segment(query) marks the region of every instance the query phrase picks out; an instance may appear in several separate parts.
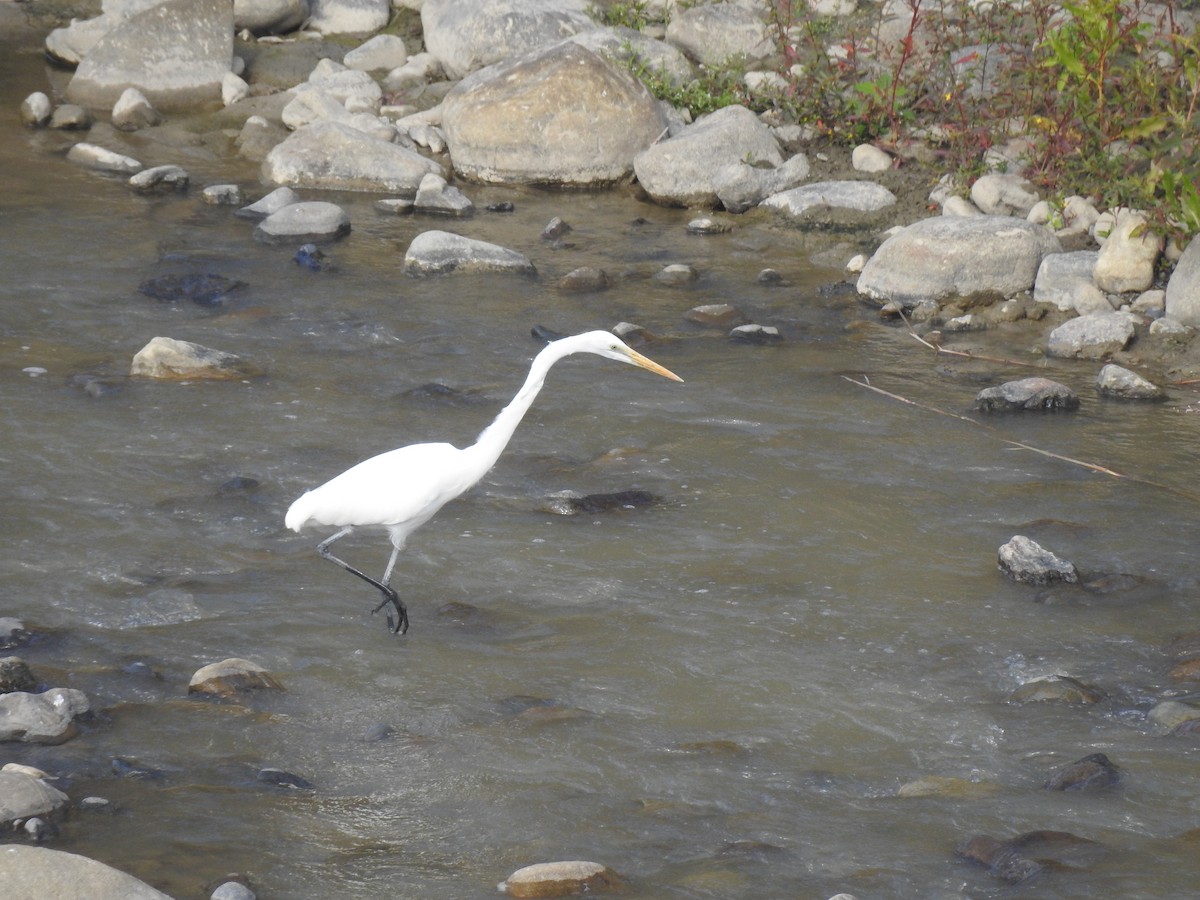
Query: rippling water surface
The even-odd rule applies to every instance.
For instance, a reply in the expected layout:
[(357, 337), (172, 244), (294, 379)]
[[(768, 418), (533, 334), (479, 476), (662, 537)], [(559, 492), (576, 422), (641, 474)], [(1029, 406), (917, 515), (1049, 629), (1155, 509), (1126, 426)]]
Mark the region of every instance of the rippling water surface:
[[(354, 220), (352, 236), (328, 249), (338, 271), (314, 274), (252, 238), (252, 225), (191, 196), (147, 199), (63, 159), (66, 136), (22, 129), (15, 108), (48, 77), (35, 50), (0, 48), (0, 164), (5, 172), (0, 293), (1, 609), (54, 636), (20, 652), (47, 683), (83, 688), (102, 712), (80, 737), (59, 747), (4, 746), (1, 755), (61, 773), (72, 799), (101, 794), (120, 806), (114, 817), (71, 816), (55, 846), (108, 861), (184, 898), (230, 870), (249, 873), (263, 897), (489, 897), (509, 872), (532, 862), (583, 857), (607, 863), (629, 879), (628, 897), (796, 897), (1185, 896), (1196, 884), (1196, 741), (1164, 736), (1144, 718), (1153, 703), (1174, 692), (1162, 644), (1198, 626), (1193, 484), (1198, 421), (1184, 392), (1155, 407), (1101, 402), (1092, 395), (1093, 364), (1055, 363), (1049, 370), (1084, 396), (1078, 415), (1001, 419), (995, 432), (888, 399), (845, 380), (845, 374), (925, 404), (965, 414), (979, 388), (1029, 370), (937, 360), (847, 296), (818, 292), (838, 273), (811, 268), (809, 256), (836, 239), (748, 218), (730, 236), (688, 237), (688, 211), (654, 208), (618, 191), (595, 195), (465, 188), (478, 204), (511, 198), (513, 215), (480, 214), (451, 228), (528, 253), (541, 278), (404, 277), (400, 261), (413, 235), (447, 222), (376, 214), (369, 195), (334, 195)], [(295, 496), (367, 455), (418, 440), (469, 442), (516, 390), (535, 351), (532, 324), (570, 333), (635, 320), (663, 338), (646, 352), (687, 379), (683, 386), (589, 356), (560, 363), (496, 470), (414, 536), (396, 577), (414, 621), (407, 637), (387, 634), (370, 589), (316, 557), (317, 539), (284, 531), (283, 512)], [(978, 832), (1005, 838), (1040, 829), (1066, 830), (1104, 845), (1084, 866), (1013, 889), (954, 857), (956, 842)], [(266, 373), (245, 382), (169, 384), (124, 379), (132, 354), (158, 334), (236, 352)], [(1028, 533), (1093, 574), (1128, 573), (1134, 586), (1109, 593), (1027, 590), (998, 575), (995, 550), (1015, 533)], [(230, 656), (250, 657), (278, 675), (288, 690), (221, 705), (186, 700), (186, 683), (198, 666)], [(138, 134), (126, 150), (149, 164), (181, 162), (199, 186), (233, 180), (258, 197), (255, 168), (197, 146), (189, 159)], [(779, 347), (740, 346), (682, 321), (689, 306), (727, 300), (786, 334)], [(157, 303), (136, 290), (147, 277), (209, 272), (247, 282), (220, 307)], [(1096, 707), (1008, 704), (1007, 694), (1031, 676), (1067, 672), (1108, 692)], [(1040, 790), (1050, 772), (1091, 752), (1106, 752), (1126, 774), (1119, 789), (1073, 795)], [(653, 507), (566, 518), (540, 511), (549, 492), (635, 489), (660, 497)], [(929, 774), (996, 784), (985, 799), (897, 799), (899, 785)], [(619, 283), (598, 295), (560, 295), (555, 280), (578, 265), (602, 265)], [(1008, 438), (1152, 479), (1166, 488), (1112, 478), (1008, 446)], [(339, 545), (352, 562), (378, 574), (389, 553), (384, 537), (358, 534)], [(705, 275), (690, 289), (663, 288), (651, 275), (668, 262), (693, 262)], [(270, 789), (254, 779), (264, 765), (299, 773), (317, 785), (313, 792)], [(569, 248), (551, 249), (538, 235), (555, 214), (573, 224)], [(113, 756), (163, 771), (158, 781), (116, 779)], [(433, 381), (463, 392), (455, 404), (411, 393)], [(754, 276), (770, 265), (790, 284), (762, 288)], [(362, 740), (376, 722), (396, 730), (386, 741)], [(83, 376), (99, 376), (112, 389), (89, 393)]]

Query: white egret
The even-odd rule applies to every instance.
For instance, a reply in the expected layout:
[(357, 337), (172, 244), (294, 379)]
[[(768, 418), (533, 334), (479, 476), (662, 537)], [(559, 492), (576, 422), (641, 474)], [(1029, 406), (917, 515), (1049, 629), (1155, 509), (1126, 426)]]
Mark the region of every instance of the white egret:
[[(497, 461), (529, 407), (539, 393), (553, 364), (570, 355), (584, 352), (635, 365), (678, 382), (682, 378), (630, 348), (610, 332), (594, 331), (553, 341), (534, 357), (528, 376), (514, 398), (481, 433), (473, 445), (460, 449), (446, 443), (419, 443), (395, 449), (367, 459), (296, 499), (286, 513), (285, 526), (299, 533), (308, 524), (341, 529), (316, 546), (320, 555), (377, 588), (384, 598), (372, 612), (393, 606), (399, 619), (394, 622), (390, 608), (387, 612), (388, 628), (394, 633), (406, 633), (409, 624), (406, 607), (390, 584), (393, 569), (409, 535), (435, 515), (439, 509), (480, 481)], [(331, 554), (330, 545), (361, 527), (383, 528), (389, 534), (393, 550), (381, 581), (376, 580)]]

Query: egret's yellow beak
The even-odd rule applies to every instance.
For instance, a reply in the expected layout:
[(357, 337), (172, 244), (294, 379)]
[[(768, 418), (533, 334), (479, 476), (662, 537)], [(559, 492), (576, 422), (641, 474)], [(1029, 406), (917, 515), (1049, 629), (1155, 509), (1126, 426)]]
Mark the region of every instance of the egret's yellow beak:
[(627, 348), (630, 360), (636, 365), (662, 376), (677, 382), (683, 382), (683, 379), (664, 367), (631, 349)]

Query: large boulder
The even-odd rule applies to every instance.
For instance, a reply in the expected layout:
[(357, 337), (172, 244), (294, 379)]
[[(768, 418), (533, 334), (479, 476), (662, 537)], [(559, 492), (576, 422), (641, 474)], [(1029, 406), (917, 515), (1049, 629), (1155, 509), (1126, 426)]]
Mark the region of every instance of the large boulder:
[(97, 40), (80, 63), (65, 92), (68, 100), (79, 105), (111, 108), (127, 88), (136, 87), (160, 110), (188, 108), (204, 102), (220, 102), (223, 77), (230, 71), (233, 58), (233, 5), (226, 0), (169, 0), (121, 20)]
[(424, 175), (430, 172), (445, 174), (439, 164), (397, 144), (372, 137), (344, 123), (328, 121), (316, 123), (299, 129), (269, 152), (262, 166), (263, 177), (274, 184), (338, 190), (415, 193)]
[(658, 203), (686, 206), (716, 206), (719, 202), (718, 190), (733, 164), (748, 162), (753, 165), (777, 168), (784, 162), (779, 143), (769, 128), (748, 108), (735, 105), (722, 108), (702, 117), (673, 137), (653, 145), (634, 158), (634, 170), (643, 189)]
[(411, 242), (404, 259), (404, 272), (416, 276), (443, 274), (453, 271), (468, 272), (508, 272), (528, 276), (536, 275), (536, 270), (529, 259), (516, 251), (486, 242), (439, 230), (422, 232)]
[(475, 70), (563, 40), (597, 25), (587, 14), (590, 3), (585, 0), (426, 0), (421, 7), (421, 18), (426, 49), (438, 60), (450, 78), (460, 78)]
[(1193, 238), (1184, 251), (1177, 263), (1167, 284), (1165, 298), (1165, 315), (1184, 325), (1193, 326), (1200, 326), (1200, 238)]
[(747, 5), (735, 3), (716, 3), (681, 6), (672, 11), (666, 34), (667, 41), (679, 47), (688, 55), (703, 65), (714, 67), (726, 65), (732, 58), (752, 63), (764, 60), (774, 52), (774, 47), (766, 21), (760, 13)]
[(857, 285), (860, 294), (880, 302), (894, 301), (909, 308), (926, 299), (937, 301), (954, 297), (1009, 297), (1032, 288), (1043, 256), (1062, 251), (1057, 238), (1047, 229), (1018, 218), (999, 216), (957, 217), (940, 216), (921, 220), (896, 233), (882, 244), (863, 269)]
[(4, 896), (12, 898), (54, 898), (58, 900), (172, 900), (169, 896), (153, 888), (136, 878), (100, 862), (76, 854), (39, 847), (11, 844), (0, 847), (0, 884), (4, 885)]
[(0, 771), (0, 827), (10, 828), (16, 821), (34, 816), (43, 817), (55, 817), (68, 806), (69, 802), (67, 795), (38, 778), (20, 771)]
[(75, 719), (90, 713), (90, 704), (85, 694), (79, 690), (67, 688), (53, 688), (42, 693), (33, 693), (17, 691), (0, 695), (0, 742), (17, 741), (28, 743), (59, 744), (75, 736), (79, 732)]
[(624, 70), (574, 42), (566, 41), (475, 73), (463, 81), (447, 95), (441, 107), (442, 125), (455, 171), (462, 177), (489, 183), (539, 183), (585, 185), (609, 183), (626, 177), (632, 170), (634, 157), (662, 134), (666, 124), (658, 103), (640, 82)]
[(163, 2), (163, 0), (108, 0), (101, 4), (103, 10), (101, 14), (87, 19), (72, 19), (68, 25), (53, 29), (46, 38), (44, 48), (48, 57), (55, 61), (68, 66), (77, 66), (103, 36), (126, 19)]

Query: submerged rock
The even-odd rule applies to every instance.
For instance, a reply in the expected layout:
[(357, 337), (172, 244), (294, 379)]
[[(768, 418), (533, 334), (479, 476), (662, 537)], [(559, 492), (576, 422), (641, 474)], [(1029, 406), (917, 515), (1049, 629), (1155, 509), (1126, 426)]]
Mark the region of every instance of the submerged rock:
[(1099, 702), (1106, 697), (1104, 692), (1068, 676), (1058, 675), (1048, 675), (1032, 679), (1024, 683), (1012, 692), (1009, 697), (1010, 701), (1021, 703), (1036, 702), (1055, 702), (1074, 703), (1091, 705)]
[(605, 865), (589, 861), (562, 861), (529, 865), (514, 872), (499, 886), (512, 897), (524, 898), (555, 897), (617, 890), (621, 885), (621, 878)]
[(1075, 392), (1067, 386), (1047, 378), (1037, 376), (1004, 383), (999, 386), (985, 389), (976, 396), (975, 407), (984, 412), (1031, 410), (1071, 410), (1079, 407), (1079, 399)]
[(145, 280), (138, 287), (139, 292), (162, 302), (190, 301), (202, 306), (218, 306), (230, 292), (245, 286), (244, 282), (209, 273), (190, 273), (183, 275), (167, 275)]
[(1103, 753), (1095, 753), (1076, 761), (1050, 777), (1044, 784), (1044, 789), (1058, 791), (1077, 791), (1097, 789), (1112, 786), (1118, 783), (1121, 777), (1119, 768)]
[(615, 509), (628, 509), (652, 505), (656, 498), (649, 492), (642, 490), (627, 490), (610, 493), (602, 493), (583, 495), (573, 491), (562, 491), (550, 496), (548, 504), (544, 507), (546, 511), (561, 515), (574, 515), (582, 513), (590, 514)]
[(230, 658), (219, 662), (206, 665), (194, 673), (188, 687), (188, 694), (209, 694), (226, 697), (237, 693), (261, 689), (276, 690), (283, 690), (282, 684), (263, 667), (253, 662), (239, 658)]
[(129, 375), (168, 380), (191, 380), (196, 379), (229, 380), (255, 376), (259, 371), (234, 354), (171, 338), (159, 336), (154, 338), (133, 357)]

